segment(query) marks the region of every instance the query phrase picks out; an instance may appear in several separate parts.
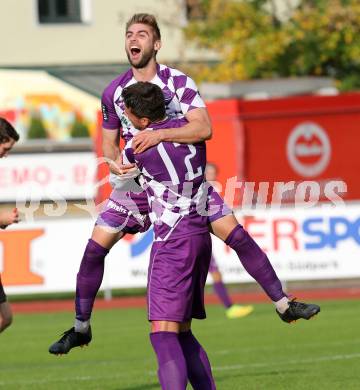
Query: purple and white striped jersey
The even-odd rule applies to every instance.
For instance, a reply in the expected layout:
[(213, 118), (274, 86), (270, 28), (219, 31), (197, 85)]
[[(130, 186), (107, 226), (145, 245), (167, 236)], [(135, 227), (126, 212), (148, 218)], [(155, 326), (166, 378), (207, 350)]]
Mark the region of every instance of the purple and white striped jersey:
[[(201, 97), (194, 81), (183, 73), (176, 69), (171, 68), (165, 65), (157, 64), (157, 74), (150, 82), (159, 86), (162, 90), (164, 94), (166, 107), (166, 113), (169, 118), (179, 118), (184, 117), (188, 111), (198, 108), (204, 108), (205, 104)], [(121, 95), (124, 88), (138, 82), (134, 79), (132, 68), (122, 74), (110, 83), (105, 89), (102, 96), (103, 128), (110, 130), (118, 130), (122, 127), (122, 135), (127, 143), (139, 130), (134, 128), (124, 112), (125, 107)]]
[[(206, 162), (206, 146), (204, 142), (191, 145), (168, 142), (163, 142), (139, 154), (133, 154), (132, 139), (126, 145), (123, 153), (128, 161), (136, 163), (141, 172), (140, 183), (147, 193), (150, 209), (149, 218), (154, 225), (155, 241), (161, 241), (178, 238), (195, 234), (208, 232), (208, 219), (206, 211), (208, 185), (207, 187), (204, 181), (204, 174)], [(173, 128), (183, 126), (187, 123), (186, 119), (168, 118), (166, 120), (152, 124), (150, 130), (156, 131), (162, 128)]]

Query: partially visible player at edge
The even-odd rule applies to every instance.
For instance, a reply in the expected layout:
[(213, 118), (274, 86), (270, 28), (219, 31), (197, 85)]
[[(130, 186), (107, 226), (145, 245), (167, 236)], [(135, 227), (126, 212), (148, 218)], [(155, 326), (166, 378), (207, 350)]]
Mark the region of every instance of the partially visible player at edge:
[[(156, 62), (156, 55), (161, 46), (161, 37), (158, 25), (154, 16), (147, 14), (135, 14), (128, 22), (126, 26), (125, 48), (131, 68), (112, 81), (104, 91), (102, 97), (103, 125), (103, 152), (105, 157), (113, 161), (110, 165), (111, 174), (120, 182), (122, 174), (128, 175), (138, 168), (133, 165), (123, 165), (118, 143), (121, 130), (126, 143), (134, 137), (133, 144), (135, 153), (139, 153), (163, 141), (191, 144), (209, 139), (212, 133), (210, 120), (205, 105), (200, 96), (194, 81), (181, 72)], [(107, 209), (100, 214), (85, 250), (77, 277), (76, 298), (76, 317), (74, 327), (65, 332), (62, 338), (49, 347), (49, 352), (56, 354), (66, 353), (73, 347), (90, 343), (91, 337), (90, 317), (96, 294), (101, 285), (104, 269), (104, 259), (113, 245), (127, 233), (133, 234), (148, 229), (148, 207), (145, 193), (127, 192), (119, 192), (115, 187), (109, 199)], [(210, 214), (209, 218), (210, 230), (236, 252), (244, 268), (261, 286), (274, 303), (278, 314), (285, 322), (291, 322), (301, 318), (308, 319), (321, 310), (317, 305), (299, 303), (288, 299), (277, 276), (266, 255), (237, 221), (233, 214), (216, 192), (210, 189), (209, 202)], [(185, 116), (189, 123), (180, 128), (164, 129), (154, 132), (145, 130), (140, 132), (133, 127), (124, 113), (124, 104), (121, 97), (122, 89), (138, 81), (149, 81), (160, 86), (164, 93), (167, 115), (180, 117)]]
[[(13, 147), (15, 143), (19, 140), (19, 135), (13, 127), (6, 119), (0, 118), (0, 158), (6, 157)], [(11, 308), (3, 288), (0, 277), (0, 332), (4, 331), (5, 329), (11, 325), (13, 318)], [(19, 216), (18, 211), (15, 207), (13, 210), (0, 211), (0, 228), (3, 229), (14, 223), (19, 223)]]
[[(134, 154), (131, 139), (126, 145), (123, 153), (125, 161), (136, 163), (141, 173), (139, 181), (147, 193), (151, 221), (154, 227), (154, 241), (152, 245), (148, 274), (147, 296), (148, 306), (148, 318), (151, 323), (150, 340), (158, 359), (158, 376), (163, 390), (185, 390), (189, 380), (194, 389), (216, 389), (209, 360), (205, 351), (191, 331), (191, 322), (193, 318), (202, 319), (206, 317), (204, 303), (204, 289), (211, 256), (211, 239), (208, 229), (208, 219), (206, 213), (199, 213), (198, 210), (205, 210), (207, 203), (207, 183), (203, 180), (206, 162), (206, 146), (204, 141), (192, 145), (163, 142), (140, 153)], [(187, 122), (185, 118), (166, 117), (164, 95), (159, 86), (148, 82), (138, 82), (122, 90), (126, 115), (137, 129), (142, 130), (149, 128), (155, 132), (165, 128), (181, 127)], [(188, 162), (188, 158), (191, 154), (191, 168)], [(203, 172), (195, 175), (191, 172)]]

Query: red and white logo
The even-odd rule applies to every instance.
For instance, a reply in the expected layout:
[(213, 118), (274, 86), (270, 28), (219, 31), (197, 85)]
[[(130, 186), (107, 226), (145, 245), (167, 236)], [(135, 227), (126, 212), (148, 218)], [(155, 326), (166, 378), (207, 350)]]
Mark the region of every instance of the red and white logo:
[(304, 122), (295, 127), (291, 132), (287, 141), (287, 157), (290, 164), (296, 173), (305, 177), (313, 177), (322, 173), (328, 165), (331, 155), (331, 146), (329, 138), (325, 130), (317, 124), (313, 122)]

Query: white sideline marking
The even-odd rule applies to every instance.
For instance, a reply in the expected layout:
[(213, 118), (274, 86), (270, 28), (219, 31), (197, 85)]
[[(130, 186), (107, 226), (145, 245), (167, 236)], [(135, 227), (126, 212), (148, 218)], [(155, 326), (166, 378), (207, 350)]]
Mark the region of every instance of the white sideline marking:
[(219, 371), (234, 370), (246, 368), (257, 367), (267, 367), (281, 365), (292, 365), (313, 363), (322, 362), (334, 361), (341, 360), (346, 360), (360, 358), (360, 353), (356, 353), (354, 354), (338, 355), (324, 356), (316, 358), (301, 359), (287, 360), (268, 363), (256, 363), (233, 365), (227, 366), (211, 367), (215, 371)]
[[(282, 365), (286, 365), (309, 364), (313, 363), (353, 359), (360, 358), (360, 353), (356, 353), (352, 354), (337, 355), (325, 356), (321, 356), (317, 358), (287, 360), (268, 363), (254, 363), (212, 367), (213, 371), (226, 371), (250, 368), (261, 368)], [(101, 379), (108, 379), (109, 375), (104, 376), (89, 376), (67, 377), (32, 380), (24, 380), (24, 379), (5, 381), (0, 381), (0, 386), (3, 386), (13, 384), (42, 384), (54, 382), (81, 381), (89, 381)], [(124, 377), (125, 374), (118, 374), (110, 376), (115, 379)], [(150, 376), (156, 376), (156, 371), (147, 371), (146, 374)], [(139, 373), (139, 371), (133, 371), (134, 375)], [(128, 371), (125, 375), (129, 375)]]
[[(212, 351), (210, 355), (224, 355), (236, 352), (240, 352), (244, 353), (246, 352), (261, 351), (269, 351), (274, 350), (279, 351), (279, 347), (272, 345), (262, 345), (264, 346), (250, 347), (244, 347), (240, 346), (240, 347), (229, 350), (224, 350)], [(341, 341), (334, 341), (325, 343), (328, 346), (344, 346), (350, 344), (352, 345), (360, 343), (360, 339), (353, 339), (355, 340)], [(314, 342), (310, 343), (302, 343), (301, 346), (304, 347), (308, 347), (315, 348), (319, 346), (323, 346), (325, 344), (322, 342)], [(281, 345), (281, 349), (285, 349), (290, 350), (298, 348), (296, 345), (288, 344), (286, 345)]]

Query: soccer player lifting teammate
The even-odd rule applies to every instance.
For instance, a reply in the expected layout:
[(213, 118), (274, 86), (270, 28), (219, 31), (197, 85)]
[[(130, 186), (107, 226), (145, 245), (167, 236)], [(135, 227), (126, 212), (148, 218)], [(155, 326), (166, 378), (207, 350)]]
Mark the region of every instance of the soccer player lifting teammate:
[[(10, 123), (4, 119), (0, 117), (0, 158), (6, 157), (13, 147), (15, 143), (19, 140), (19, 135)], [(8, 301), (1, 282), (1, 277), (0, 280), (0, 332), (1, 332), (11, 325), (13, 317), (10, 305)], [(5, 229), (11, 224), (19, 222), (18, 210), (15, 207), (13, 210), (0, 211), (0, 228)]]
[[(158, 374), (162, 389), (181, 390), (185, 389), (189, 378), (194, 389), (215, 389), (210, 364), (205, 351), (191, 332), (191, 318), (205, 319), (204, 296), (204, 289), (211, 256), (211, 240), (207, 224), (207, 187), (204, 177), (206, 158), (206, 146), (204, 141), (192, 145), (163, 142), (140, 153), (134, 154), (131, 139), (124, 148), (125, 160), (135, 163), (141, 172), (139, 179), (147, 194), (149, 205), (149, 215), (154, 227), (154, 240), (151, 251), (147, 286), (148, 318), (151, 322), (151, 331), (150, 338), (158, 360)], [(163, 92), (160, 87), (148, 82), (140, 82), (123, 89), (122, 94), (125, 105), (125, 113), (135, 127), (140, 130), (147, 128), (155, 132), (163, 128), (175, 128), (186, 124), (186, 119), (171, 118), (166, 116)]]
[[(90, 318), (94, 301), (103, 277), (105, 257), (114, 244), (127, 233), (133, 234), (147, 229), (149, 225), (147, 195), (134, 183), (137, 190), (130, 191), (122, 183), (122, 177), (128, 179), (131, 175), (138, 176), (138, 171), (134, 164), (123, 165), (118, 143), (121, 130), (125, 143), (131, 140), (135, 155), (165, 141), (191, 145), (209, 139), (212, 133), (210, 120), (204, 103), (193, 80), (178, 70), (157, 63), (156, 55), (161, 46), (161, 37), (159, 28), (154, 16), (147, 14), (135, 14), (126, 25), (125, 49), (131, 66), (129, 70), (121, 74), (106, 87), (102, 96), (103, 128), (103, 156), (110, 160), (111, 181), (114, 187), (104, 211), (98, 216), (91, 238), (86, 246), (77, 277), (76, 298), (76, 317), (74, 327), (65, 332), (62, 338), (50, 346), (49, 352), (55, 354), (67, 353), (71, 348), (89, 343), (91, 338)], [(317, 305), (289, 301), (274, 270), (265, 254), (237, 221), (233, 214), (216, 191), (210, 188), (208, 205), (209, 211), (208, 223), (210, 231), (222, 240), (236, 252), (244, 268), (261, 286), (274, 303), (278, 314), (285, 322), (291, 322), (301, 318), (309, 319), (321, 310)], [(121, 97), (123, 89), (139, 81), (148, 81), (159, 86), (162, 90), (165, 98), (166, 112), (169, 117), (185, 117), (188, 123), (178, 128), (167, 128), (156, 131), (138, 130), (134, 128), (124, 112), (124, 104)]]

